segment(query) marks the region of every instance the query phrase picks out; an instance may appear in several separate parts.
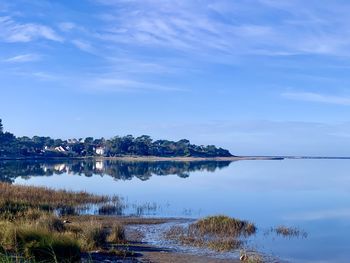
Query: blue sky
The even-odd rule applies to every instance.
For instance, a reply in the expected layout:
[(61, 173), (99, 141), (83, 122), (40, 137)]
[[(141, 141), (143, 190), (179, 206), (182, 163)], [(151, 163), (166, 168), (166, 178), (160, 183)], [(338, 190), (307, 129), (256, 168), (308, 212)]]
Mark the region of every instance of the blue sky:
[(18, 135), (46, 135), (66, 138), (92, 136), (96, 137), (131, 134), (137, 135), (148, 134), (155, 138), (181, 139), (185, 137), (198, 144), (215, 144), (230, 149), (232, 153), (254, 155), (267, 154), (350, 155), (350, 59), (350, 2), (343, 0), (308, 1), (294, 0), (191, 0), (100, 0), (70, 1), (19, 0), (15, 1), (0, 1), (0, 114), (6, 129)]

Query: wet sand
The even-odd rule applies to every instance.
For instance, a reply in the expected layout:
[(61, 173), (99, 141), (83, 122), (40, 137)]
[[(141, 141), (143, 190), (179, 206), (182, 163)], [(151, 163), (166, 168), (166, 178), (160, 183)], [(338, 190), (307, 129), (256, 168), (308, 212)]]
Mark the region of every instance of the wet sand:
[(185, 254), (170, 252), (145, 252), (144, 255), (145, 259), (148, 260), (153, 263), (182, 263), (186, 262), (193, 263), (236, 263), (241, 262), (237, 259), (238, 260), (230, 259), (218, 259), (209, 257), (199, 256), (189, 254)]

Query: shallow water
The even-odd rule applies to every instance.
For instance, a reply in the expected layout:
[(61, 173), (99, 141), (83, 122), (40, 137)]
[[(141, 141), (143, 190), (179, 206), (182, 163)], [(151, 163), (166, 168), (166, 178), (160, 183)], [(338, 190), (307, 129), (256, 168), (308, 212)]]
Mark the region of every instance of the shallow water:
[[(49, 186), (56, 189), (85, 190), (92, 193), (112, 195), (116, 194), (123, 197), (128, 206), (122, 213), (127, 214), (140, 214), (147, 216), (196, 218), (216, 214), (224, 214), (255, 222), (259, 230), (258, 234), (248, 242), (250, 246), (264, 252), (292, 262), (350, 262), (350, 160), (284, 160), (280, 161), (265, 161), (211, 162), (180, 163), (172, 162), (133, 163), (117, 162), (88, 162), (78, 161), (46, 163), (38, 162), (8, 162), (0, 164), (0, 177), (6, 181), (20, 184)], [(281, 225), (297, 227), (307, 232), (307, 238), (283, 238), (268, 233), (270, 228)]]

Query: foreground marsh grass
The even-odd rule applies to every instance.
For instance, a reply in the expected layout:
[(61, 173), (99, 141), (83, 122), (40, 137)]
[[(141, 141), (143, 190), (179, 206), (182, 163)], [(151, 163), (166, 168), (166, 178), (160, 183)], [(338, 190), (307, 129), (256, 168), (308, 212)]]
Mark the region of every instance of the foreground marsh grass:
[(125, 236), (125, 230), (123, 224), (115, 224), (111, 225), (107, 222), (105, 226), (95, 221), (89, 221), (64, 224), (61, 219), (52, 214), (44, 213), (37, 220), (23, 219), (11, 221), (0, 221), (0, 253), (2, 256), (1, 262), (11, 257), (22, 258), (27, 262), (78, 262), (80, 259), (81, 252), (88, 252), (94, 250), (99, 250), (108, 251), (110, 243), (126, 243)]
[(47, 262), (77, 262), (80, 258), (81, 249), (77, 241), (72, 238), (69, 234), (63, 232), (51, 231), (45, 228), (39, 228), (30, 223), (25, 223), (22, 221), (21, 223), (7, 222), (1, 222), (0, 225), (1, 232), (0, 245), (3, 250), (3, 255), (26, 259), (24, 261)]
[(168, 239), (174, 240), (186, 245), (190, 245), (209, 248), (218, 251), (228, 251), (241, 248), (243, 244), (240, 237), (246, 237), (255, 234), (256, 230), (255, 225), (249, 222), (225, 216), (220, 215), (218, 216), (212, 216), (201, 219), (191, 224), (187, 227), (175, 226), (165, 233), (165, 237)]
[(87, 221), (75, 223), (68, 223), (56, 214), (61, 208), (66, 209), (74, 209), (79, 206), (83, 205), (112, 203), (117, 204), (119, 200), (115, 197), (112, 197), (92, 195), (84, 192), (56, 191), (51, 189), (40, 187), (33, 187), (12, 185), (4, 183), (0, 183), (0, 262), (78, 262), (82, 251), (87, 252), (93, 249), (105, 249), (108, 240), (118, 240), (118, 242), (125, 242), (124, 228), (123, 224), (113, 225), (109, 222), (102, 226), (102, 224), (94, 221)]

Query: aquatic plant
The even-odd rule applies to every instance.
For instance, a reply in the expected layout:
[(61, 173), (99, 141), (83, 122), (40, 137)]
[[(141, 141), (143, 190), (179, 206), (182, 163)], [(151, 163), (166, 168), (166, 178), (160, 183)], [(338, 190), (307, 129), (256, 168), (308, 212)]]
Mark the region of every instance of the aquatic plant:
[(123, 207), (118, 203), (113, 203), (109, 204), (103, 204), (100, 208), (99, 206), (98, 213), (100, 215), (121, 215), (123, 210)]
[(281, 225), (273, 229), (274, 232), (278, 235), (285, 237), (300, 237), (305, 238), (307, 237), (307, 233), (304, 231), (295, 227), (290, 227)]
[(237, 219), (222, 215), (216, 216), (210, 216), (199, 220), (191, 225), (190, 228), (195, 231), (197, 231), (202, 235), (212, 235), (214, 234), (220, 236), (238, 236), (242, 235), (247, 236), (254, 234), (256, 231), (255, 225), (247, 221)]

